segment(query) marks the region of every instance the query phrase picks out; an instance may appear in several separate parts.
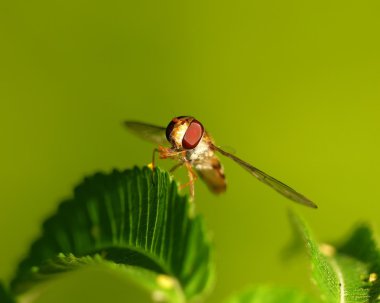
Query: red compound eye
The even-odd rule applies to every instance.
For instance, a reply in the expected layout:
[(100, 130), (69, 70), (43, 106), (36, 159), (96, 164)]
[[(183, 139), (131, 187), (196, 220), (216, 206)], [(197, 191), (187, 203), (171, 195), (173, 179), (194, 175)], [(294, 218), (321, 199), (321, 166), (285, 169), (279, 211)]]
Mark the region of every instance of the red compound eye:
[(197, 120), (193, 120), (186, 131), (182, 141), (182, 145), (184, 149), (192, 149), (196, 147), (200, 141), (203, 135), (204, 131), (203, 125), (198, 121)]

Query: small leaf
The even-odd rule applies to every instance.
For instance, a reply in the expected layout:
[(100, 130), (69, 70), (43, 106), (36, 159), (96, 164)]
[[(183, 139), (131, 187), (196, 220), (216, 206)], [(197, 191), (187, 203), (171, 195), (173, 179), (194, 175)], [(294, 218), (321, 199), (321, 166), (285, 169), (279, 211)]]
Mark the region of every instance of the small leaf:
[(14, 300), (6, 289), (4, 285), (0, 281), (0, 302), (3, 303), (15, 303), (15, 300)]
[(353, 303), (376, 302), (379, 291), (379, 283), (375, 279), (380, 273), (379, 252), (371, 231), (368, 227), (362, 227), (356, 230), (351, 238), (343, 245), (339, 247), (335, 247), (327, 244), (318, 245), (304, 221), (294, 214), (291, 214), (291, 220), (297, 227), (305, 242), (312, 262), (313, 279), (319, 287), (321, 291), (323, 299), (328, 302)]
[(262, 286), (256, 288), (250, 289), (243, 292), (228, 299), (225, 303), (318, 303), (319, 301), (298, 291), (284, 288), (274, 287), (268, 287)]
[(61, 273), (69, 272), (83, 268), (85, 270), (100, 270), (106, 277), (109, 272), (116, 277), (121, 277), (125, 284), (125, 289), (128, 289), (128, 294), (133, 298), (138, 298), (137, 302), (141, 302), (152, 303), (158, 300), (161, 302), (185, 302), (184, 294), (177, 280), (172, 277), (146, 270), (140, 267), (130, 266), (123, 264), (119, 264), (106, 260), (99, 255), (78, 258), (72, 255), (65, 255), (61, 254), (56, 258), (52, 259), (47, 262), (37, 270), (35, 270), (34, 277), (34, 287), (18, 296), (18, 302), (33, 302), (41, 297), (47, 289), (46, 284), (36, 282), (40, 281), (42, 282), (54, 275), (56, 276)]
[(369, 302), (377, 302), (380, 294), (380, 279), (377, 278), (380, 276), (380, 252), (377, 240), (371, 227), (367, 224), (361, 224), (356, 228), (352, 234), (344, 244), (339, 246), (338, 249), (339, 254), (343, 254), (349, 256), (358, 260), (363, 263), (367, 264), (367, 272), (370, 274), (365, 276), (368, 282), (369, 291)]
[(11, 286), (13, 293), (19, 295), (28, 290), (40, 281), (59, 273), (79, 268), (88, 264), (110, 262), (123, 266), (131, 273), (131, 265), (157, 278), (168, 277), (172, 280), (185, 298), (189, 300), (203, 296), (209, 289), (212, 283), (213, 271), (210, 245), (206, 236), (202, 219), (198, 216), (193, 218), (189, 217), (190, 205), (187, 198), (179, 195), (176, 183), (172, 181), (167, 173), (157, 169), (153, 175), (149, 168), (136, 169), (121, 172), (116, 170), (107, 175), (99, 173), (87, 178), (75, 190), (73, 198), (62, 203), (56, 213), (43, 224), (42, 236), (34, 242), (27, 257), (21, 263)]

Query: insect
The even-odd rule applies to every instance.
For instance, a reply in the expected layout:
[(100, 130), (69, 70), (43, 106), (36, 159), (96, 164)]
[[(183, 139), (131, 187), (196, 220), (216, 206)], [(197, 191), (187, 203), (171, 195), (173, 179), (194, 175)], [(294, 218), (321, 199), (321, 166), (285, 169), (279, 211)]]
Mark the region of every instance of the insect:
[(137, 135), (154, 143), (158, 144), (158, 148), (154, 148), (152, 165), (154, 170), (155, 160), (155, 153), (159, 154), (160, 159), (175, 159), (178, 163), (171, 169), (171, 173), (183, 165), (187, 168), (189, 179), (188, 183), (181, 185), (182, 188), (189, 186), (191, 198), (194, 198), (194, 184), (198, 176), (205, 182), (210, 190), (217, 194), (222, 193), (226, 191), (226, 183), (224, 171), (216, 152), (233, 160), (255, 177), (281, 194), (291, 200), (309, 207), (317, 208), (317, 205), (307, 198), (290, 187), (230, 153), (215, 145), (214, 141), (201, 123), (193, 117), (189, 116), (180, 116), (172, 119), (166, 128), (135, 121), (125, 121), (124, 123), (127, 128)]

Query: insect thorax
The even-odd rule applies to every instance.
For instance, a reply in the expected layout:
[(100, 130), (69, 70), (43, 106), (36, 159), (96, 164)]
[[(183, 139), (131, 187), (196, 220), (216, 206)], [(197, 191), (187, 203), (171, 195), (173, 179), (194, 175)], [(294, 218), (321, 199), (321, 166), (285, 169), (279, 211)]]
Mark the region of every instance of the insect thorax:
[(191, 162), (192, 165), (196, 168), (200, 168), (205, 169), (209, 168), (211, 169), (212, 167), (209, 162), (211, 162), (209, 160), (214, 157), (214, 152), (210, 147), (210, 140), (205, 136), (199, 143), (196, 148), (187, 151), (186, 155), (186, 159)]

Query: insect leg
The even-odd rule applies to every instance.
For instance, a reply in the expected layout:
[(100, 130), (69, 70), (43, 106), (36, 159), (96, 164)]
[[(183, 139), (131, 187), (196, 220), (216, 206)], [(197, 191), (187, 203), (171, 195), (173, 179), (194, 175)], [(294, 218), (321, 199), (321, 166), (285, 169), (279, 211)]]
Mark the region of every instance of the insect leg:
[(159, 149), (155, 148), (153, 151), (152, 157), (152, 161), (150, 165), (150, 166), (152, 170), (152, 184), (155, 185), (155, 170), (156, 172), (155, 157), (156, 153), (159, 152)]
[(175, 158), (180, 154), (183, 153), (182, 151), (178, 152), (172, 152), (174, 151), (169, 148), (166, 148), (162, 146), (158, 146), (160, 147), (154, 149), (153, 152), (152, 157), (152, 161), (150, 165), (153, 171), (154, 171), (156, 166), (155, 163), (156, 163), (155, 158), (156, 153), (159, 153), (160, 159)]
[[(152, 176), (152, 180), (154, 180), (154, 176), (156, 168), (155, 161), (155, 157), (156, 153), (159, 153), (159, 158), (162, 159), (176, 159), (178, 160), (185, 155), (186, 151), (176, 151), (170, 148), (167, 148), (159, 145), (157, 149), (156, 147), (153, 151), (151, 167), (153, 172)], [(173, 171), (182, 165), (183, 165), (183, 161), (179, 162), (176, 166), (172, 168), (171, 172)]]
[(184, 165), (184, 162), (180, 162), (178, 163), (172, 167), (169, 171), (170, 174), (172, 174), (179, 168), (183, 165)]
[(153, 151), (152, 158), (151, 167), (154, 173), (156, 165), (155, 164), (155, 156), (157, 152), (160, 152), (158, 148), (155, 148)]
[(179, 151), (171, 149), (172, 148), (166, 148), (162, 146), (159, 146), (158, 150), (160, 157), (160, 159), (168, 159), (166, 158), (176, 159), (182, 156), (183, 157), (185, 156), (186, 152), (187, 151), (181, 150)]
[(191, 165), (190, 162), (186, 161), (185, 164), (188, 171), (189, 181), (187, 183), (180, 186), (180, 189), (187, 188), (185, 187), (189, 186), (190, 192), (190, 201), (193, 201), (195, 195), (194, 184), (197, 179), (198, 178)]

